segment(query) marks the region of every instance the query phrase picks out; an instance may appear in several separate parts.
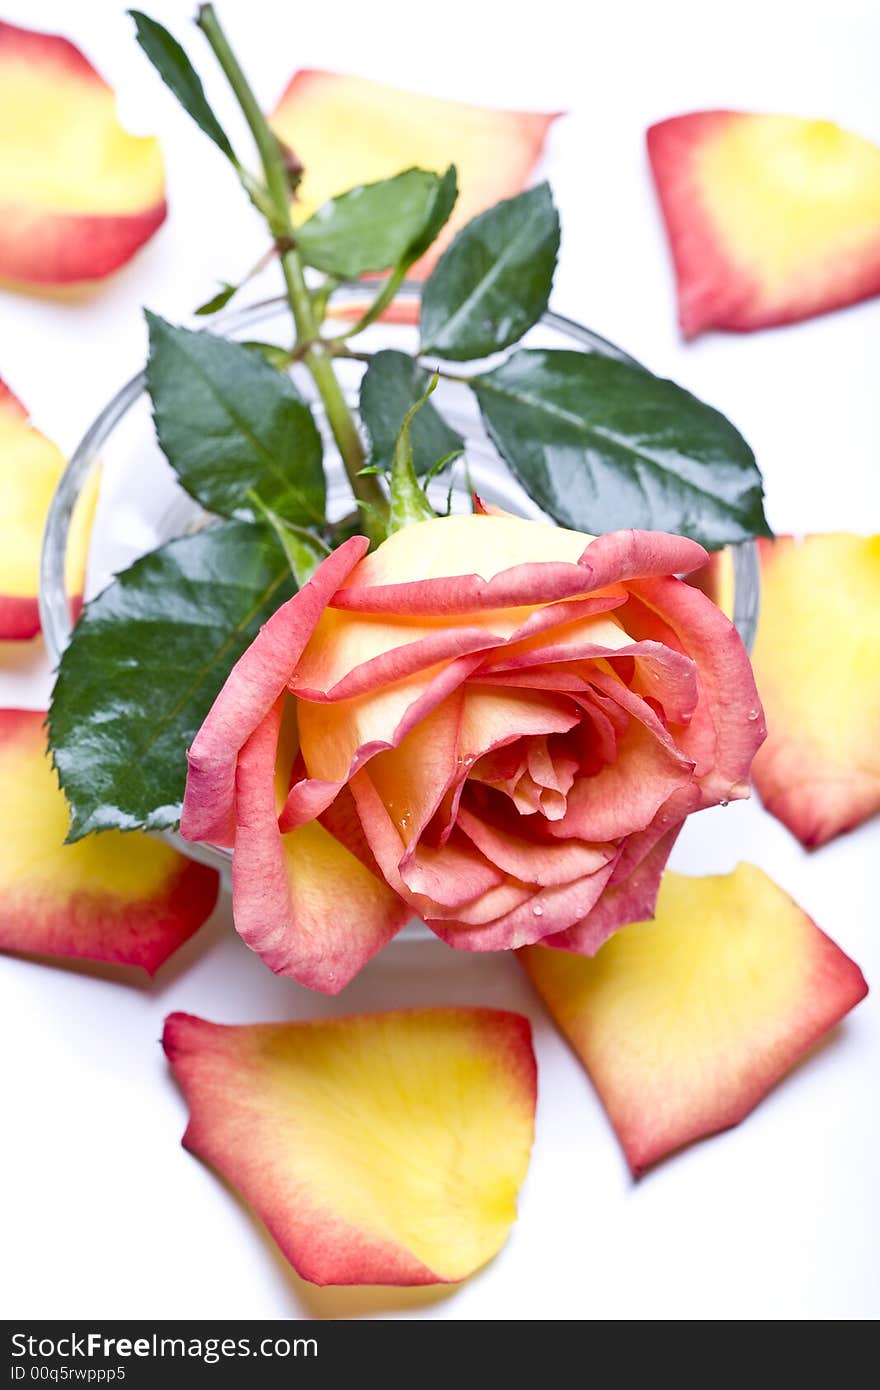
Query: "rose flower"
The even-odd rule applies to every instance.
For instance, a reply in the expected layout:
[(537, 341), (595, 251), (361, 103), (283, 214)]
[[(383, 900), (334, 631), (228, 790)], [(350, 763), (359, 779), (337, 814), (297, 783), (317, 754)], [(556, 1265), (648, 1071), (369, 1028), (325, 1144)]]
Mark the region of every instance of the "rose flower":
[(748, 795), (749, 769), (764, 735), (762, 713), (745, 648), (732, 624), (704, 594), (675, 577), (707, 561), (698, 543), (663, 533), (624, 531), (596, 537), (501, 515), (479, 514), (426, 521), (398, 531), (370, 555), (364, 538), (351, 538), (322, 563), (308, 583), (271, 618), (233, 669), (192, 745), (181, 829), (187, 838), (233, 847), (233, 906), (237, 930), (273, 970), (334, 993), (415, 913), (449, 945), (466, 950), (513, 949), (533, 942), (591, 955), (618, 926), (651, 917), (664, 864), (685, 818), (695, 810)]

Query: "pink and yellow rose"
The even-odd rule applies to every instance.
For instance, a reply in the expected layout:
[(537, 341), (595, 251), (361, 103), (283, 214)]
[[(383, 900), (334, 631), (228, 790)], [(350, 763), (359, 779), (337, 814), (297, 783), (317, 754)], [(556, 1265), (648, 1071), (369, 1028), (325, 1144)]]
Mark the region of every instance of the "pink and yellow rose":
[(748, 795), (750, 764), (765, 735), (762, 712), (745, 649), (733, 626), (706, 596), (675, 577), (707, 561), (698, 543), (663, 533), (622, 531), (597, 538), (507, 516), (481, 514), (434, 520), (405, 528), (368, 555), (365, 539), (353, 537), (323, 563), (306, 586), (273, 616), (231, 673), (190, 750), (182, 826), (184, 836), (234, 848), (233, 889), (236, 928), (273, 970), (334, 993), (415, 913), (451, 946), (466, 950), (513, 949), (536, 942), (591, 955), (618, 926), (651, 916), (664, 864), (685, 818), (692, 811)]

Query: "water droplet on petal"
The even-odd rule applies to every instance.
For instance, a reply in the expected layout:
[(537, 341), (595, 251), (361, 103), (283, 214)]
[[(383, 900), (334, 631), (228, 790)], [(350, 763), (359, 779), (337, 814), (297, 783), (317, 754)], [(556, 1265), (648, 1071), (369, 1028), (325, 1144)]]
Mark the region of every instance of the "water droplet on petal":
[(747, 717), (749, 721), (755, 721), (759, 716), (759, 711), (756, 709), (752, 709), (748, 711)]
[(728, 800), (724, 799), (722, 799), (719, 803), (720, 806), (725, 807), (729, 804)]
[(532, 910), (534, 915), (537, 917), (543, 916), (543, 907), (539, 905), (535, 905)]

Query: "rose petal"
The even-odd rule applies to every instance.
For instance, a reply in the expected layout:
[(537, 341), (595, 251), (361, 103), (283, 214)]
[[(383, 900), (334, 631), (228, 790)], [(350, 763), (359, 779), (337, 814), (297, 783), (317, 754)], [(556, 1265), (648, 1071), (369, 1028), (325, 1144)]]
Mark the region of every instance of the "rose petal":
[(489, 612), (483, 625), (440, 629), (425, 622), (379, 621), (372, 615), (360, 618), (328, 608), (322, 616), (291, 677), (288, 688), (301, 699), (320, 703), (347, 700), (405, 679), (438, 663), (494, 647), (516, 630), (517, 619), (495, 612)]
[(101, 279), (128, 261), (161, 225), (165, 216), (163, 157), (156, 139), (130, 136), (118, 123), (114, 93), (77, 48), (65, 39), (0, 22), (0, 279), (33, 286), (59, 286)]
[(501, 199), (521, 191), (539, 157), (549, 128), (558, 113), (548, 114), (493, 110), (410, 92), (363, 78), (306, 69), (295, 74), (270, 118), (274, 131), (293, 149), (305, 169), (293, 211), (301, 221), (329, 199), (355, 185), (390, 177), (412, 165), (441, 173), (453, 162), (458, 170), (459, 196), (453, 214), (434, 246), (409, 274), (421, 277), (427, 275), (443, 248), (466, 222)]
[(687, 338), (711, 327), (742, 331), (790, 322), (858, 301), (880, 292), (880, 148), (828, 121), (720, 110), (690, 113), (661, 122), (648, 130), (648, 150), (676, 270), (680, 324)]
[[(694, 541), (660, 532), (618, 531), (594, 538), (562, 528), (514, 518), (471, 514), (438, 519), (403, 528), (360, 563), (332, 601), (335, 608), (372, 613), (390, 612), (400, 617), (441, 616), (556, 602), (601, 590), (632, 579), (683, 573), (706, 563), (706, 551)], [(420, 574), (418, 581), (396, 582), (397, 574)]]
[(520, 881), (542, 887), (561, 885), (594, 872), (605, 865), (616, 854), (612, 846), (591, 844), (573, 838), (565, 841), (530, 840), (515, 832), (519, 827), (511, 816), (504, 822), (490, 820), (462, 805), (459, 811), (458, 824), (490, 862)]
[(680, 749), (694, 761), (704, 807), (748, 796), (752, 761), (767, 733), (763, 713), (747, 651), (735, 627), (702, 592), (675, 578), (661, 577), (633, 581), (630, 600), (619, 612), (621, 622), (636, 641), (656, 641), (693, 659), (697, 670), (698, 702), (688, 725), (675, 736)]
[(481, 657), (468, 655), (395, 684), (343, 703), (315, 704), (302, 700), (297, 703), (300, 740), (308, 776), (293, 782), (280, 818), (281, 829), (290, 829), (322, 813), (342, 787), (356, 772), (375, 756), (395, 747), (463, 684)]
[(139, 966), (151, 974), (206, 921), (215, 904), (220, 881), (215, 870), (187, 859), (157, 839), (142, 834), (107, 831), (66, 846), (68, 809), (47, 755), (43, 712), (5, 709), (0, 712), (0, 949), (33, 954), (106, 961)]
[[(38, 604), (39, 570), (43, 533), (50, 501), (65, 464), (59, 448), (31, 425), (21, 402), (0, 378), (0, 640), (22, 640), (32, 638), (40, 629)], [(66, 582), (74, 615), (78, 615), (82, 599), (89, 534), (97, 498), (98, 474), (94, 470), (82, 492), (73, 515), (66, 561)]]
[[(561, 932), (549, 934), (541, 939), (543, 945), (592, 957), (615, 931), (632, 923), (646, 920), (654, 915), (658, 892), (665, 867), (683, 823), (679, 821), (670, 828), (655, 834), (648, 830), (629, 838), (615, 864), (602, 895), (582, 919)], [(644, 840), (647, 846), (640, 857), (629, 858), (633, 843)]]
[(519, 956), (551, 1013), (590, 1073), (634, 1173), (693, 1140), (737, 1124), (812, 1045), (868, 992), (860, 971), (793, 901), (759, 869), (743, 863), (730, 875), (700, 878), (667, 873), (661, 887), (655, 920), (628, 926), (613, 936), (593, 959), (536, 947)]
[(517, 1194), (528, 1167), (534, 1124), (536, 1073), (529, 1023), (517, 1014), (475, 1007), (419, 1010), (298, 1023), (221, 1026), (184, 1014), (174, 1014), (165, 1022), (164, 1047), (190, 1108), (183, 1145), (216, 1168), (250, 1204), (299, 1274), (316, 1284), (429, 1284), (461, 1281), (493, 1257), (502, 1246), (515, 1217)]
[(287, 975), (307, 986), (330, 994), (338, 992), (399, 929), (412, 912), (390, 889), (321, 824), (313, 822), (281, 835), (276, 814), (285, 792), (274, 783), (283, 705), (280, 700), (250, 737), (240, 755), (236, 776), (237, 825), (233, 863), (233, 907), (236, 930), (275, 973)]
[(762, 583), (760, 617), (753, 662), (767, 716), (770, 737), (754, 763), (754, 780), (764, 804), (810, 849), (861, 823), (880, 808), (880, 536), (824, 535), (797, 541), (790, 538), (760, 543)]
[(286, 686), (304, 648), (330, 598), (368, 548), (368, 540), (355, 535), (324, 560), (304, 587), (274, 613), (231, 671), (188, 752), (188, 774), (181, 821), (181, 834), (188, 839), (230, 846), (235, 834), (235, 769), (239, 751), (267, 714)]

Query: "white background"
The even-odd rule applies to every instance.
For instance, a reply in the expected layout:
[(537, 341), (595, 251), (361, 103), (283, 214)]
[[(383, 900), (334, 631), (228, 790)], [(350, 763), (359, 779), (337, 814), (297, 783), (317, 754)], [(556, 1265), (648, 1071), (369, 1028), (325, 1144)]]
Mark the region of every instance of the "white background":
[[(227, 906), (147, 986), (131, 972), (0, 961), (4, 1139), (2, 1151), (2, 1313), (8, 1317), (408, 1317), (468, 1319), (866, 1318), (878, 1315), (878, 997), (870, 999), (737, 1130), (695, 1146), (633, 1184), (588, 1079), (538, 1006), (513, 960), (452, 953), (440, 945), (394, 945), (334, 1003), (274, 977), (234, 936)], [(677, 336), (669, 265), (642, 148), (646, 125), (681, 110), (727, 106), (829, 117), (880, 142), (876, 76), (880, 11), (856, 0), (706, 4), (704, 0), (606, 4), (545, 0), (535, 6), (452, 0), (436, 5), (220, 0), (220, 13), (265, 106), (272, 105), (297, 66), (324, 66), (483, 103), (571, 111), (552, 131), (545, 165), (563, 215), (563, 251), (552, 302), (728, 412), (753, 444), (766, 477), (770, 523), (778, 530), (880, 530), (878, 363), (880, 359), (880, 302), (750, 337), (709, 335), (686, 347)], [(178, 1147), (185, 1112), (158, 1045), (164, 1015), (178, 1008), (233, 1023), (455, 1000), (518, 1008), (533, 1016), (541, 1075), (536, 1148), (510, 1243), (492, 1265), (456, 1291), (316, 1290), (298, 1280), (243, 1207), (204, 1167)], [(259, 228), (222, 158), (182, 115), (139, 51), (119, 0), (5, 0), (6, 19), (71, 35), (118, 90), (125, 122), (162, 138), (168, 164), (169, 222), (131, 265), (83, 304), (0, 295), (0, 369), (42, 427), (69, 450), (111, 392), (143, 362), (142, 306), (182, 319), (222, 276), (235, 280), (260, 252)], [(755, 801), (699, 815), (683, 834), (673, 863), (689, 872), (729, 871), (742, 857), (763, 866), (880, 983), (880, 932), (867, 869), (880, 848), (877, 823), (809, 856)], [(239, 129), (200, 35), (188, 24), (195, 0), (149, 0), (144, 6), (184, 39), (230, 129)], [(40, 704), (47, 685), (37, 655), (0, 651), (0, 701)], [(816, 651), (817, 680), (835, 653)]]

